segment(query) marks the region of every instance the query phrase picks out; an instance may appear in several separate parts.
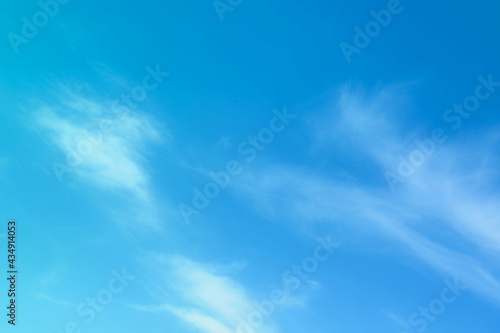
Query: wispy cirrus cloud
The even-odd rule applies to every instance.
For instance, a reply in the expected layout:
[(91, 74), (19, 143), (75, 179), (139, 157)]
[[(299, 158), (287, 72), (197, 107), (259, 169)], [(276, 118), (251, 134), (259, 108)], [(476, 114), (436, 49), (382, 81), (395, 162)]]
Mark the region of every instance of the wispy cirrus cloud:
[(147, 167), (149, 154), (153, 145), (162, 144), (167, 136), (159, 122), (138, 109), (131, 110), (125, 105), (112, 101), (103, 99), (94, 93), (82, 94), (64, 86), (49, 102), (41, 102), (33, 113), (34, 128), (55, 152), (52, 163), (52, 171), (61, 183), (67, 179), (121, 195), (126, 194), (135, 202), (134, 209), (139, 209), (145, 213), (141, 218), (144, 223), (153, 225), (157, 223), (151, 212), (155, 209), (150, 187), (151, 181)]
[(45, 294), (37, 293), (35, 294), (30, 294), (30, 295), (35, 297), (49, 302), (52, 303), (64, 306), (72, 307), (76, 307), (78, 304), (76, 303), (60, 299), (57, 299), (47, 295)]
[[(143, 153), (148, 142), (159, 142), (160, 134), (148, 119), (139, 115), (132, 115), (124, 119), (116, 120), (110, 115), (105, 115), (102, 111), (97, 114), (90, 113), (84, 116), (80, 114), (78, 118), (73, 116), (76, 109), (56, 107), (45, 107), (36, 113), (35, 119), (41, 131), (47, 135), (56, 148), (66, 155), (60, 160), (77, 176), (101, 188), (113, 190), (128, 190), (140, 198), (147, 199), (147, 187), (149, 180), (146, 171), (142, 165), (145, 160)], [(113, 122), (114, 130), (109, 133), (104, 133), (95, 131), (103, 121)], [(95, 108), (90, 110), (97, 112)]]
[[(132, 305), (136, 310), (154, 313), (170, 313), (186, 324), (202, 332), (213, 333), (224, 333), (245, 332), (241, 325), (249, 325), (244, 322), (249, 314), (256, 311), (252, 298), (244, 286), (237, 282), (231, 277), (244, 266), (241, 262), (236, 262), (226, 266), (198, 263), (184, 257), (157, 255), (153, 260), (164, 280), (159, 283), (158, 290), (167, 290), (163, 296), (164, 302), (158, 305)], [(267, 333), (274, 333), (279, 331), (275, 327), (265, 323), (254, 329), (252, 327), (252, 332)]]
[[(401, 185), (397, 193), (392, 193), (384, 180), (383, 173), (386, 169), (398, 164), (398, 156), (407, 153), (408, 142), (417, 136), (413, 129), (407, 129), (405, 138), (405, 127), (397, 117), (391, 117), (401, 104), (393, 101), (405, 99), (385, 90), (368, 98), (356, 92), (345, 90), (340, 94), (339, 102), (314, 120), (310, 140), (315, 149), (331, 149), (340, 154), (348, 152), (350, 156), (363, 156), (362, 162), (370, 165), (370, 175), (355, 169), (342, 169), (333, 174), (319, 169), (317, 174), (312, 174), (295, 165), (279, 163), (257, 167), (248, 171), (236, 187), (251, 199), (256, 211), (273, 220), (281, 220), (285, 223), (295, 223), (302, 231), (305, 226), (317, 223), (343, 224), (354, 234), (368, 234), (379, 239), (390, 239), (402, 252), (419, 259), (439, 273), (454, 277), (458, 276), (479, 295), (500, 305), (500, 267), (491, 259), (498, 257), (500, 238), (499, 209), (497, 204), (500, 194), (491, 184), (500, 179), (494, 152), (499, 143), (498, 136), (493, 135), (496, 129), (492, 124), (489, 131), (481, 128), (481, 134), (472, 142), (467, 143), (457, 138), (455, 144), (451, 140), (436, 147), (439, 152), (429, 158), (414, 175)], [(345, 140), (335, 140), (341, 137)]]

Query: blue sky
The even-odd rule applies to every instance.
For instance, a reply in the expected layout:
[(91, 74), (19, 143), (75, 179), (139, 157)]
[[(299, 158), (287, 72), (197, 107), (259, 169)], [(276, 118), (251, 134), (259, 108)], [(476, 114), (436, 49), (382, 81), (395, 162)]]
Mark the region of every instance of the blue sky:
[[(500, 232), (499, 128), (500, 84), (498, 6), (490, 2), (471, 3), (413, 0), (330, 2), (203, 1), (194, 3), (151, 1), (143, 2), (51, 1), (6, 3), (0, 12), (1, 32), (0, 92), (3, 139), (0, 143), (1, 210), (5, 227), (0, 240), (6, 247), (7, 220), (15, 219), (18, 225), (17, 250), (19, 272), (16, 327), (2, 323), (9, 332), (199, 332), (204, 333), (353, 332), (497, 332), (500, 325), (500, 269), (498, 263)], [(348, 45), (357, 51), (347, 56), (341, 45)], [(29, 31), (35, 19), (38, 32)]]

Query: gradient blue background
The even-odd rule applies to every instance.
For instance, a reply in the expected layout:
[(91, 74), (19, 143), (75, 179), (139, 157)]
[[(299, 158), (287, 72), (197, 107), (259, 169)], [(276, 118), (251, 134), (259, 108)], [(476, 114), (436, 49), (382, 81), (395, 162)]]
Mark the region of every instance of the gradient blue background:
[[(149, 1), (141, 3), (117, 1), (70, 1), (16, 54), (6, 35), (21, 32), (23, 15), (29, 18), (40, 9), (36, 1), (3, 2), (0, 14), (0, 89), (2, 136), (0, 143), (0, 210), (5, 227), (0, 245), (6, 249), (6, 225), (9, 218), (18, 221), (18, 325), (9, 332), (64, 332), (66, 322), (76, 321), (83, 332), (195, 332), (224, 333), (235, 328), (233, 313), (246, 314), (252, 302), (266, 300), (273, 289), (283, 287), (282, 273), (314, 252), (317, 237), (331, 236), (342, 244), (336, 251), (256, 332), (419, 332), (408, 320), (410, 315), (439, 296), (446, 283), (458, 277), (469, 287), (426, 331), (431, 332), (497, 332), (500, 326), (500, 282), (499, 161), (500, 89), (492, 95), (455, 131), (442, 119), (445, 111), (475, 92), (479, 75), (500, 81), (498, 5), (490, 1), (470, 2), (423, 1), (401, 2), (404, 10), (347, 65), (338, 43), (353, 43), (354, 26), (362, 27), (371, 20), (370, 11), (387, 8), (387, 1), (290, 1), (286, 2), (244, 1), (221, 20), (210, 1), (182, 2)], [(251, 163), (242, 163), (243, 172), (189, 224), (184, 223), (177, 205), (191, 202), (194, 187), (202, 188), (210, 179), (207, 173), (223, 170), (228, 160), (245, 160), (237, 151), (238, 144), (268, 125), (274, 108), (298, 115)], [(435, 127), (444, 128), (449, 138), (410, 178), (391, 192), (383, 173), (397, 169), (399, 156), (407, 156), (415, 147), (414, 140), (425, 140)], [(104, 138), (102, 146), (59, 182), (51, 164), (65, 161), (67, 147), (75, 147), (81, 138), (69, 134), (94, 129), (101, 119), (112, 120), (119, 129)], [(114, 270), (125, 266), (137, 278), (88, 324), (75, 313), (76, 306), (107, 286)], [(157, 66), (171, 74), (133, 110), (128, 121), (121, 121), (109, 110), (112, 102), (143, 81), (146, 66)]]

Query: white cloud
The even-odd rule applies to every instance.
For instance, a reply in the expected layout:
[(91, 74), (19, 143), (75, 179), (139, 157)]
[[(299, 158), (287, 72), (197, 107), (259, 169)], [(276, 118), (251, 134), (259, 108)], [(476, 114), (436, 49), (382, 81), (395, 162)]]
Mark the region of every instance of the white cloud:
[(40, 299), (45, 300), (52, 303), (62, 305), (62, 306), (75, 307), (79, 304), (71, 302), (64, 300), (56, 299), (47, 295), (38, 293), (36, 294), (29, 294), (32, 296), (36, 297)]
[(56, 102), (47, 103), (34, 112), (34, 123), (38, 132), (56, 151), (52, 164), (52, 171), (62, 181), (76, 181), (80, 184), (90, 185), (117, 194), (129, 194), (135, 204), (129, 207), (142, 212), (136, 213), (143, 224), (157, 225), (158, 221), (154, 216), (154, 201), (150, 192), (150, 179), (146, 166), (148, 161), (146, 157), (151, 144), (163, 143), (163, 133), (159, 130), (159, 126), (154, 120), (143, 113), (132, 111), (124, 113), (113, 113), (110, 108), (112, 101), (103, 101), (98, 98), (83, 97), (65, 88), (64, 93)]
[[(285, 165), (274, 165), (247, 171), (240, 178), (238, 188), (251, 197), (257, 211), (274, 220), (281, 220), (285, 223), (294, 222), (301, 231), (311, 223), (327, 222), (334, 224), (343, 224), (356, 234), (368, 233), (390, 238), (404, 250), (423, 261), (440, 273), (453, 277), (458, 276), (478, 294), (496, 303), (500, 303), (499, 267), (493, 258), (498, 258), (500, 239), (500, 225), (497, 220), (500, 213), (499, 194), (491, 185), (491, 181), (499, 181), (498, 161), (493, 158), (493, 147), (499, 146), (497, 137), (482, 130), (483, 138), (469, 145), (459, 142), (460, 146), (453, 146), (448, 142), (438, 147), (439, 153), (434, 155), (403, 184), (399, 187), (397, 193), (392, 193), (386, 183), (381, 181), (385, 169), (397, 167), (397, 156), (411, 151), (399, 139), (402, 126), (395, 118), (388, 122), (394, 111), (391, 95), (386, 94), (366, 100), (355, 94), (349, 97), (345, 91), (338, 106), (331, 109), (336, 114), (318, 121), (312, 132), (322, 149), (336, 148), (348, 145), (349, 154), (369, 156), (373, 164), (381, 174), (368, 186), (355, 171), (347, 170), (340, 176), (313, 175), (296, 167)], [(346, 138), (354, 138), (347, 145)], [(335, 125), (332, 118), (340, 122)]]
[[(171, 313), (185, 323), (201, 332), (214, 333), (223, 333), (236, 332), (240, 324), (240, 319), (245, 320), (255, 309), (252, 304), (253, 301), (243, 286), (231, 278), (228, 274), (234, 273), (236, 268), (242, 267), (241, 263), (234, 263), (225, 267), (218, 265), (210, 265), (197, 263), (183, 257), (174, 257), (158, 256), (154, 261), (156, 265), (161, 265), (164, 279), (162, 283), (170, 292), (165, 295), (166, 301), (158, 306), (133, 306), (138, 310), (154, 313), (165, 312)], [(255, 333), (276, 333), (277, 329), (266, 323), (253, 329)], [(163, 290), (163, 286), (159, 286), (159, 290)]]

